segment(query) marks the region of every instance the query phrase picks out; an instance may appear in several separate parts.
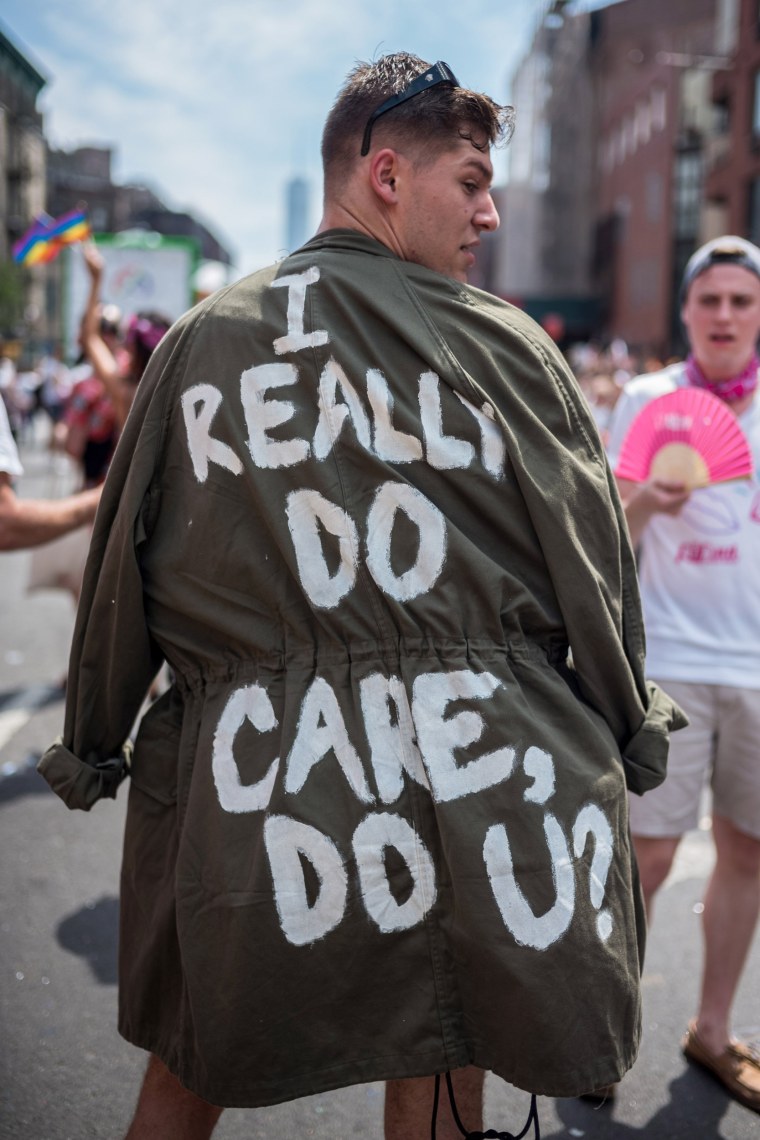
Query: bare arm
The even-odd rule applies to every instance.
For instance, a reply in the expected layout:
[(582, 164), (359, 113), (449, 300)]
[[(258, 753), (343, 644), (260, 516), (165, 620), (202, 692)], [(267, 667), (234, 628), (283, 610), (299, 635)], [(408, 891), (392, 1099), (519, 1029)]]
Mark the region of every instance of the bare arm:
[(619, 478), (617, 481), (632, 545), (636, 546), (640, 540), (646, 526), (653, 515), (662, 513), (674, 516), (678, 514), (691, 495), (690, 491), (683, 483), (673, 483), (655, 480), (642, 484)]
[(122, 379), (117, 361), (110, 349), (101, 336), (99, 328), (99, 318), (100, 294), (104, 265), (103, 259), (94, 244), (88, 242), (83, 245), (83, 256), (90, 279), (90, 288), (82, 322), (82, 347), (95, 373), (105, 386), (116, 408), (120, 409), (124, 399)]
[(63, 498), (48, 500), (21, 499), (15, 494), (8, 473), (0, 472), (0, 551), (11, 551), (37, 546), (52, 540), (94, 520), (102, 488), (101, 486)]

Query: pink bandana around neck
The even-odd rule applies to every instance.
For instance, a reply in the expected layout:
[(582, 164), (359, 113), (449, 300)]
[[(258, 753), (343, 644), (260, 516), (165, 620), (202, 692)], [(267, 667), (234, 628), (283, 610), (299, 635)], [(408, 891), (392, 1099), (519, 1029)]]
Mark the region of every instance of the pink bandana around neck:
[(690, 386), (706, 389), (719, 398), (730, 404), (753, 392), (757, 387), (760, 362), (758, 355), (754, 354), (745, 369), (735, 377), (720, 381), (711, 381), (706, 378), (691, 353), (687, 358), (685, 366), (687, 381)]

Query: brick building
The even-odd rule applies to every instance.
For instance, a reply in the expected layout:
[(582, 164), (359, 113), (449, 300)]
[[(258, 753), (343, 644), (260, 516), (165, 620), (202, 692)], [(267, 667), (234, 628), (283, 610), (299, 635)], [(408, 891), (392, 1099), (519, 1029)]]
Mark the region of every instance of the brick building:
[(0, 314), (0, 337), (13, 340), (22, 332), (21, 315), (25, 315), (35, 334), (43, 337), (48, 275), (44, 267), (18, 270), (11, 261), (11, 247), (27, 228), (32, 218), (43, 211), (45, 206), (46, 156), (42, 115), (37, 108), (37, 100), (47, 81), (40, 71), (0, 27), (0, 268), (3, 304)]
[(589, 10), (557, 0), (545, 4), (531, 49), (516, 74), (511, 95), (519, 119), (506, 194), (505, 220), (491, 288), (519, 301), (536, 317), (554, 310), (577, 337), (623, 338), (633, 349), (665, 356), (681, 348), (676, 289), (687, 257), (699, 243), (721, 231), (721, 214), (705, 196), (705, 166), (720, 134), (723, 112), (714, 105), (712, 87), (716, 69), (723, 67), (735, 39), (738, 0), (624, 0)]
[(718, 113), (719, 132), (707, 156), (706, 196), (720, 231), (740, 234), (760, 245), (760, 3), (756, 0), (738, 0), (737, 20), (738, 32), (728, 67), (716, 73), (713, 84), (713, 97)]
[(628, 0), (597, 12), (592, 24), (593, 43), (591, 57), (596, 96), (597, 184), (594, 281), (601, 304), (601, 324), (608, 333), (623, 337), (630, 344), (666, 355), (678, 346), (677, 289), (687, 257), (703, 238), (703, 170), (705, 149), (716, 128), (711, 89), (715, 52), (717, 7), (715, 0)]

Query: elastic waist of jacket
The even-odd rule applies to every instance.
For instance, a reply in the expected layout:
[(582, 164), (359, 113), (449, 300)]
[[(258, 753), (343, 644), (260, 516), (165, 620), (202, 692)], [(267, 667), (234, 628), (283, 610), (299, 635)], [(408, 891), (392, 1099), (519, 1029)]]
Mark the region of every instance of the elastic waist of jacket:
[(389, 675), (403, 672), (404, 662), (421, 662), (440, 663), (449, 668), (459, 662), (464, 667), (477, 669), (478, 664), (501, 659), (514, 662), (527, 661), (556, 667), (567, 661), (568, 645), (562, 643), (515, 640), (500, 643), (487, 639), (434, 639), (421, 638), (382, 642), (369, 642), (291, 647), (286, 651), (255, 652), (247, 659), (239, 657), (220, 660), (187, 670), (172, 663), (175, 682), (180, 690), (196, 691), (209, 684), (240, 683), (266, 675), (271, 677), (288, 673), (317, 673), (338, 668), (359, 668), (364, 672), (374, 667)]

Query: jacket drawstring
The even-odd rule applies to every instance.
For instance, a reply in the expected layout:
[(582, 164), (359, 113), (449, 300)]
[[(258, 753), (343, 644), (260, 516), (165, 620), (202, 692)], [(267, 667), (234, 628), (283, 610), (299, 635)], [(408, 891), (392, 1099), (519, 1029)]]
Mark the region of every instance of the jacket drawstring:
[[(453, 1119), (462, 1136), (467, 1140), (520, 1140), (527, 1135), (531, 1122), (534, 1127), (534, 1140), (541, 1140), (536, 1093), (532, 1094), (529, 1114), (523, 1129), (516, 1136), (509, 1132), (498, 1132), (494, 1130), (467, 1132), (459, 1117), (455, 1102), (452, 1080), (450, 1072), (446, 1072), (446, 1082)], [(431, 1140), (436, 1140), (436, 1126), (440, 1093), (440, 1074), (436, 1074), (431, 1125)]]

